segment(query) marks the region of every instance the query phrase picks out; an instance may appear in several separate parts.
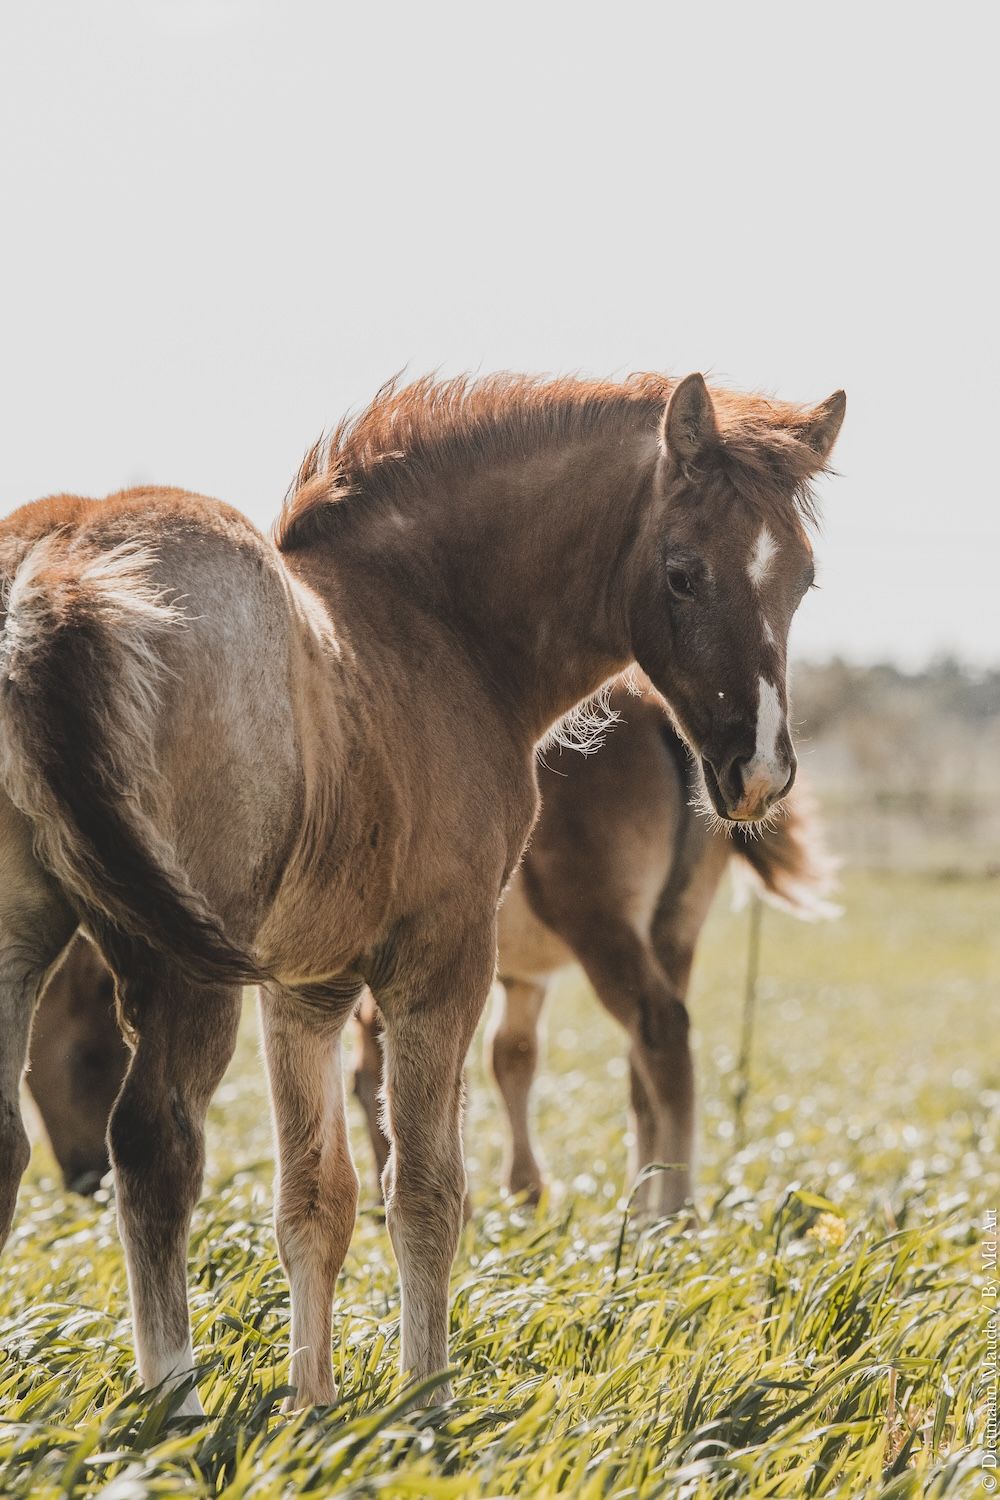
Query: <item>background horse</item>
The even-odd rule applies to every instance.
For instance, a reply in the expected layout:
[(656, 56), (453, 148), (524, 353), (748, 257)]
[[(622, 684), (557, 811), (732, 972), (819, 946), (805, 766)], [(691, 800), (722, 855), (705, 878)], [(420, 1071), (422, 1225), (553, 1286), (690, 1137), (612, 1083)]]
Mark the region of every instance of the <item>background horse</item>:
[[(536, 1200), (545, 1182), (530, 1132), (530, 1094), (537, 1064), (539, 1023), (550, 980), (566, 964), (581, 963), (601, 1003), (623, 1028), (629, 1047), (632, 1147), (629, 1180), (652, 1162), (672, 1164), (672, 1170), (647, 1177), (635, 1192), (636, 1206), (657, 1215), (675, 1212), (690, 1200), (694, 1143), (695, 1091), (687, 1002), (693, 959), (705, 919), (727, 865), (737, 858), (769, 900), (802, 917), (830, 913), (824, 898), (832, 877), (817, 821), (798, 789), (791, 794), (780, 818), (756, 831), (711, 827), (696, 805), (701, 788), (697, 771), (654, 695), (636, 696), (618, 684), (609, 703), (620, 719), (597, 756), (565, 755), (539, 771), (543, 807), (518, 874), (499, 911), (499, 984), (486, 1040), (488, 1061), (505, 1105), (509, 1135), (503, 1176), (509, 1190)], [(379, 1171), (389, 1146), (379, 1125), (378, 1101), (381, 1078), (380, 1019), (370, 994), (362, 1000), (354, 1088), (363, 1105)]]
[[(809, 479), (823, 468), (844, 416), (842, 393), (813, 409), (718, 390), (693, 375), (676, 386), (659, 376), (619, 385), (509, 378), (390, 389), (304, 462), (277, 530), (277, 549), (228, 506), (176, 491), (132, 490), (103, 503), (64, 497), (17, 511), (0, 532), (5, 604), (0, 662), (0, 837), (6, 879), (0, 897), (0, 1233), (7, 1234), (29, 1149), (17, 1098), (35, 1000), (79, 924), (94, 936), (112, 971), (135, 1049), (109, 1125), (141, 1380), (155, 1386), (193, 1368), (186, 1290), (186, 1240), (203, 1170), (205, 1111), (235, 1046), (242, 981), (263, 981), (261, 1009), (278, 1144), (277, 1237), (291, 1285), (292, 1385), (301, 1404), (334, 1399), (330, 1344), (332, 1291), (353, 1230), (358, 1186), (346, 1136), (340, 1037), (366, 983), (385, 1018), (387, 1122), (392, 1147), (384, 1178), (388, 1225), (401, 1276), (401, 1369), (423, 1379), (447, 1367), (448, 1281), (466, 1199), (460, 1120), (464, 1056), (496, 971), (496, 904), (519, 860), (538, 807), (534, 746), (566, 711), (635, 659), (669, 701), (700, 761), (717, 814), (740, 821), (761, 818), (790, 789), (796, 769), (787, 719), (786, 652), (790, 619), (812, 579)], [(201, 1410), (193, 1389), (181, 1410)]]

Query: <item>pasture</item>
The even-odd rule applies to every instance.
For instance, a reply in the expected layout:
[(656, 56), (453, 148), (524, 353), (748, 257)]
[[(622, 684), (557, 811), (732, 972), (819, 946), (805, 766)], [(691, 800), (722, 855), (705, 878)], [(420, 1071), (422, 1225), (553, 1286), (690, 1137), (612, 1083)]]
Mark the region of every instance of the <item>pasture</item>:
[(1000, 1206), (997, 1148), (1000, 1072), (995, 1012), (1000, 979), (997, 880), (860, 874), (844, 877), (840, 922), (810, 927), (765, 911), (753, 1066), (745, 1108), (746, 1145), (735, 1140), (734, 1101), (749, 917), (719, 901), (703, 940), (692, 993), (701, 1096), (698, 1228), (674, 1222), (641, 1232), (622, 1213), (627, 1073), (620, 1036), (572, 970), (549, 1006), (545, 1060), (537, 1088), (538, 1126), (553, 1189), (535, 1214), (502, 1201), (496, 1189), (501, 1140), (498, 1105), (474, 1047), (465, 1135), (474, 1208), (453, 1273), (452, 1343), (456, 1399), (449, 1408), (408, 1413), (396, 1383), (398, 1279), (373, 1185), (360, 1111), (351, 1105), (363, 1207), (335, 1304), (334, 1362), (342, 1397), (335, 1409), (279, 1414), (287, 1365), (288, 1286), (276, 1259), (271, 1220), (272, 1147), (253, 1011), (248, 1007), (237, 1057), (211, 1109), (206, 1194), (195, 1216), (191, 1253), (192, 1312), (207, 1420), (168, 1421), (172, 1397), (138, 1393), (132, 1361), (123, 1262), (108, 1190), (93, 1205), (62, 1193), (46, 1149), (36, 1144), (5, 1259), (0, 1300), (0, 1492), (8, 1496), (102, 1495), (115, 1500), (151, 1495), (468, 1497), (529, 1496), (966, 1496), (978, 1490), (986, 1315), (979, 1285), (986, 1213)]

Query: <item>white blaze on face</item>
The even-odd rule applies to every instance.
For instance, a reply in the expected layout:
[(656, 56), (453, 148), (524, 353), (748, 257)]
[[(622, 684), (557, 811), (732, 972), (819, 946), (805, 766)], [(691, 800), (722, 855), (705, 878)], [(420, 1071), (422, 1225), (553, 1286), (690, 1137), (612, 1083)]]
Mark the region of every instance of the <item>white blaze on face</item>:
[(784, 717), (778, 692), (774, 685), (763, 678), (758, 679), (758, 705), (754, 764), (772, 772), (777, 770), (777, 742), (783, 726)]
[[(747, 568), (748, 576), (755, 591), (759, 594), (770, 573), (772, 564), (778, 552), (778, 543), (766, 525), (760, 529)], [(774, 631), (767, 617), (762, 600), (761, 605), (761, 615), (762, 631), (765, 642), (769, 645), (776, 645), (776, 639)]]
[(759, 677), (757, 714), (754, 753), (742, 771), (742, 794), (738, 807), (731, 815), (737, 818), (759, 817), (765, 808), (781, 793), (787, 781), (790, 766), (783, 754), (779, 754), (778, 743), (784, 729), (785, 717), (779, 692), (775, 685), (763, 677)]
[(770, 572), (771, 565), (778, 551), (778, 544), (766, 525), (761, 528), (756, 541), (747, 568), (748, 576), (755, 589), (760, 590)]

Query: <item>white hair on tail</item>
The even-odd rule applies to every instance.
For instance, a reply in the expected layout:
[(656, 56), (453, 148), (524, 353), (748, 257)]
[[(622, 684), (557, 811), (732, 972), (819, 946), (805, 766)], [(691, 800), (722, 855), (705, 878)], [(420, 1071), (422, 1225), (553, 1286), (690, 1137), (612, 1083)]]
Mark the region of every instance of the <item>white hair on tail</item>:
[[(94, 687), (93, 709), (99, 716), (105, 767), (131, 805), (131, 817), (151, 855), (186, 890), (186, 883), (173, 852), (149, 819), (147, 809), (155, 802), (160, 781), (155, 744), (156, 714), (165, 677), (170, 674), (162, 654), (162, 636), (186, 625), (188, 617), (179, 602), (156, 585), (150, 576), (156, 562), (155, 550), (131, 541), (69, 562), (62, 535), (55, 531), (34, 544), (23, 560), (8, 590), (6, 623), (0, 638), (0, 682), (17, 686), (20, 675), (29, 680), (37, 660), (47, 654), (64, 618), (88, 621), (103, 636), (106, 652), (106, 674)], [(100, 893), (83, 885), (77, 872), (84, 864), (60, 809), (39, 772), (17, 710), (0, 714), (0, 782), (17, 807), (33, 821), (47, 864), (67, 887), (116, 920), (116, 911), (105, 905)]]
[(54, 590), (52, 578), (42, 578), (45, 569), (62, 561), (61, 534), (54, 531), (37, 542), (26, 555), (6, 591), (7, 620), (0, 643), (0, 670), (5, 671), (19, 652), (31, 652), (40, 634), (52, 625), (63, 591), (70, 589), (79, 599), (98, 604), (101, 617), (110, 623), (143, 622), (154, 631), (185, 623), (186, 616), (177, 599), (168, 599), (166, 593), (151, 582), (150, 574), (156, 560), (154, 550), (135, 542), (124, 542), (106, 551), (94, 553), (81, 564), (70, 580), (58, 578)]
[[(171, 598), (150, 579), (157, 558), (153, 549), (130, 540), (86, 558), (72, 576), (62, 577), (58, 569), (64, 555), (59, 532), (48, 535), (33, 547), (18, 570), (8, 593), (6, 628), (0, 641), (0, 677), (14, 679), (21, 668), (30, 671), (32, 654), (56, 624), (66, 596), (72, 594), (75, 608), (108, 630), (118, 668), (113, 694), (118, 708), (118, 725), (127, 724), (134, 744), (131, 752), (122, 751), (121, 766), (127, 763), (136, 742), (143, 747), (144, 776), (156, 780), (153, 746), (153, 714), (160, 700), (160, 685), (168, 671), (157, 645), (163, 632), (186, 626), (188, 617), (179, 599)], [(109, 739), (108, 750), (115, 749), (115, 739)]]

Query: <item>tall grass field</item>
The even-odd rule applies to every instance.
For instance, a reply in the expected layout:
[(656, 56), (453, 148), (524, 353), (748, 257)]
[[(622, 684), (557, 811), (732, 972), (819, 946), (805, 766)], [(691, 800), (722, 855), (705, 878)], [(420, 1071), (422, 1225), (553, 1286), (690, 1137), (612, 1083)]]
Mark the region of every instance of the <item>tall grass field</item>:
[(64, 1193), (43, 1143), (36, 1145), (0, 1280), (0, 1494), (11, 1497), (277, 1496), (550, 1497), (975, 1496), (997, 1471), (982, 1467), (990, 1412), (989, 1257), (1000, 1193), (1000, 881), (905, 875), (847, 877), (839, 922), (806, 927), (769, 910), (763, 915), (753, 1052), (739, 1121), (739, 1056), (750, 915), (718, 906), (704, 937), (692, 1002), (702, 1096), (696, 1223), (634, 1224), (624, 1205), (627, 1076), (622, 1037), (574, 970), (561, 979), (550, 1005), (536, 1116), (552, 1187), (537, 1212), (509, 1203), (497, 1191), (502, 1119), (477, 1049), (470, 1063), (466, 1140), (474, 1208), (453, 1273), (452, 1345), (457, 1399), (448, 1407), (413, 1412), (397, 1379), (398, 1287), (359, 1114), (354, 1121), (364, 1203), (336, 1303), (334, 1360), (342, 1397), (335, 1408), (282, 1416), (288, 1333), (287, 1288), (270, 1229), (272, 1153), (266, 1094), (250, 1005), (238, 1055), (212, 1109), (206, 1188), (191, 1243), (192, 1311), (206, 1420), (171, 1421), (171, 1398), (138, 1392), (132, 1360), (124, 1271), (110, 1188), (91, 1203)]

